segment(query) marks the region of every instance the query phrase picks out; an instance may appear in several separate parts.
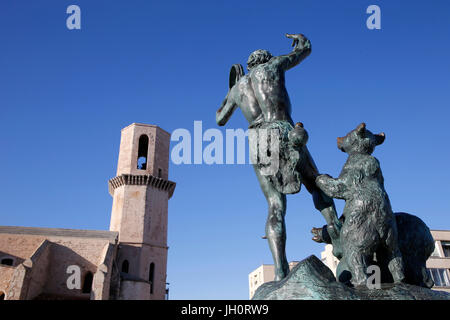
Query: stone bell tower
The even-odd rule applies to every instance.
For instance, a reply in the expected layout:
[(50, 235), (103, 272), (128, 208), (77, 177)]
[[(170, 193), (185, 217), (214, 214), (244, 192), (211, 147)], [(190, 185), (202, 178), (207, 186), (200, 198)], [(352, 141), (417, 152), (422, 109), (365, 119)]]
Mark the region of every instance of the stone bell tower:
[(167, 252), (168, 202), (174, 191), (176, 184), (168, 180), (169, 157), (170, 134), (155, 125), (133, 123), (122, 130), (116, 178), (109, 180), (109, 191), (113, 198), (110, 231), (119, 231), (119, 247), (116, 263), (120, 272), (120, 282), (119, 299), (164, 299), (166, 286)]

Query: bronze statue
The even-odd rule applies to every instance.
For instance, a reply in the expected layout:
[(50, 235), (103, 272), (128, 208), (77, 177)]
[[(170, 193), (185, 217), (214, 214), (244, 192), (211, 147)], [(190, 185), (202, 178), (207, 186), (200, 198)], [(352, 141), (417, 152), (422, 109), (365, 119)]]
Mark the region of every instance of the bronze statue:
[[(311, 53), (311, 43), (303, 34), (286, 34), (287, 37), (293, 40), (293, 51), (289, 54), (273, 57), (270, 52), (263, 50), (254, 51), (249, 57), (247, 62), (248, 74), (244, 75), (242, 65), (233, 65), (230, 75), (230, 88), (220, 108), (216, 114), (216, 123), (221, 126), (225, 125), (238, 106), (249, 123), (249, 128), (257, 130), (266, 129), (275, 130), (279, 136), (280, 148), (279, 152), (280, 162), (279, 170), (275, 174), (269, 175), (263, 173), (261, 165), (257, 163), (253, 164), (254, 169), (262, 190), (267, 200), (269, 209), (266, 227), (266, 235), (273, 258), (275, 267), (275, 280), (281, 280), (290, 272), (285, 252), (286, 232), (285, 222), (286, 204), (286, 194), (298, 193), (302, 183), (312, 195), (315, 207), (322, 213), (327, 223), (326, 230), (332, 242), (340, 240), (338, 236), (341, 224), (337, 217), (333, 200), (318, 188), (315, 183), (318, 170), (306, 146), (307, 134), (300, 122), (295, 127), (291, 115), (291, 104), (285, 85), (285, 72), (297, 65)], [(313, 228), (315, 236), (312, 240), (320, 241), (319, 229)]]
[[(368, 266), (377, 265), (381, 271), (381, 279), (382, 283), (401, 282), (428, 288), (432, 288), (433, 282), (426, 270), (426, 261), (434, 250), (434, 241), (429, 229), (421, 219), (411, 214), (401, 212), (393, 213), (389, 197), (384, 187), (384, 180), (379, 160), (371, 155), (377, 146), (382, 144), (385, 139), (385, 133), (374, 134), (367, 129), (365, 123), (361, 123), (358, 127), (350, 132), (344, 137), (337, 138), (338, 149), (348, 154), (347, 160), (338, 178), (333, 178), (328, 175), (319, 175), (316, 179), (317, 186), (332, 198), (345, 199), (346, 203), (340, 220), (344, 223), (340, 232), (340, 243), (341, 247), (338, 251), (343, 254), (336, 256), (340, 261), (336, 272), (336, 276), (338, 281), (357, 286), (365, 285), (369, 277)], [(323, 240), (327, 242), (326, 236)]]

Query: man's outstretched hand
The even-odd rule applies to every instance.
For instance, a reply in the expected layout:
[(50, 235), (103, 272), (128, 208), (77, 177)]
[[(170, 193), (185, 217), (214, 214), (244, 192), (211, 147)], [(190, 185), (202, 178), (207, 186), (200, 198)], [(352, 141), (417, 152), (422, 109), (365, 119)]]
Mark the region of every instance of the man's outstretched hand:
[(292, 39), (293, 41), (292, 43), (292, 47), (295, 47), (300, 49), (309, 48), (311, 47), (310, 42), (303, 34), (286, 34), (286, 37)]

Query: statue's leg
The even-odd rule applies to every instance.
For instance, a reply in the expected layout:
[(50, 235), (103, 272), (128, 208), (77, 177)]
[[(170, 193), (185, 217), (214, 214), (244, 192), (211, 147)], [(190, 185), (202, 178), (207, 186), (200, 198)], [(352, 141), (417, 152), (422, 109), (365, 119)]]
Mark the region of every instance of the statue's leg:
[(401, 252), (400, 253), (397, 236), (397, 231), (395, 227), (388, 231), (385, 243), (387, 249), (387, 253), (388, 267), (391, 274), (395, 283), (403, 282), (405, 279), (404, 269), (404, 265)]
[(380, 269), (381, 275), (381, 283), (391, 283), (393, 282), (393, 278), (391, 273), (388, 267), (389, 259), (389, 255), (388, 251), (386, 247), (382, 242), (378, 247), (375, 254), (376, 259), (376, 263), (374, 260), (373, 264), (377, 264)]
[(281, 193), (274, 188), (267, 177), (267, 176), (262, 175), (258, 168), (254, 166), (255, 171), (262, 190), (268, 202), (268, 216), (265, 231), (269, 246), (273, 257), (275, 270), (275, 281), (279, 281), (288, 275), (289, 271), (289, 266), (287, 260), (285, 251), (286, 237), (285, 217), (286, 209), (286, 195)]
[(345, 254), (344, 252), (344, 257), (346, 257), (347, 265), (351, 273), (351, 283), (355, 286), (359, 286), (367, 284), (368, 275), (366, 274), (367, 264), (367, 257), (362, 250), (355, 246), (348, 244), (346, 248), (344, 248)]
[[(339, 242), (339, 235), (342, 224), (338, 218), (333, 199), (329, 197), (321, 190), (316, 186), (315, 179), (319, 173), (317, 168), (306, 146), (304, 146), (302, 152), (303, 159), (300, 169), (302, 177), (302, 181), (304, 185), (311, 194), (312, 195), (315, 208), (321, 212), (327, 223), (327, 232), (331, 239), (333, 246), (333, 253), (337, 256), (336, 254), (341, 255), (341, 250)], [(316, 232), (321, 229), (313, 228), (313, 234), (316, 229)]]
[(342, 256), (337, 266), (336, 271), (336, 277), (337, 281), (343, 283), (347, 285), (350, 285), (351, 276), (351, 272), (349, 267), (348, 266), (347, 260), (345, 256)]

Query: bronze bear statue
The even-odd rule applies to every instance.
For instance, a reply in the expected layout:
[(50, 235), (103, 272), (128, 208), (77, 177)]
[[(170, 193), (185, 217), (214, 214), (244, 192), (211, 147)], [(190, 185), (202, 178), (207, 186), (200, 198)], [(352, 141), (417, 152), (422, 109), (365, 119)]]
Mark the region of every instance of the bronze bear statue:
[[(431, 288), (434, 284), (426, 269), (426, 261), (434, 250), (434, 242), (430, 230), (421, 219), (408, 213), (392, 213), (389, 199), (384, 187), (384, 180), (378, 160), (371, 155), (376, 145), (383, 143), (385, 139), (384, 133), (376, 135), (367, 130), (364, 122), (343, 138), (338, 138), (338, 148), (350, 155), (339, 177), (334, 179), (326, 175), (316, 177), (316, 184), (329, 196), (346, 200), (344, 212), (340, 219), (343, 223), (343, 227), (340, 233), (341, 240), (338, 248), (334, 248), (333, 252), (340, 260), (336, 275), (339, 281), (359, 285), (363, 284), (365, 276), (361, 275), (369, 265), (379, 265), (381, 272), (381, 283), (397, 282), (401, 281), (409, 284)], [(321, 231), (321, 242), (332, 243), (325, 225)], [(401, 262), (397, 262), (400, 253)]]
[(316, 185), (328, 196), (346, 201), (343, 216), (343, 225), (340, 231), (341, 259), (337, 269), (337, 276), (340, 281), (349, 281), (355, 286), (365, 285), (369, 276), (366, 272), (367, 267), (373, 264), (373, 256), (378, 252), (383, 252), (383, 260), (386, 261), (387, 267), (395, 282), (403, 282), (405, 278), (403, 261), (398, 241), (396, 220), (391, 208), (390, 200), (384, 188), (384, 180), (378, 160), (371, 155), (377, 145), (383, 144), (385, 137), (384, 133), (374, 134), (367, 130), (365, 124), (361, 123), (357, 128), (353, 130), (344, 137), (337, 139), (339, 149), (348, 154), (348, 158), (338, 178), (333, 178), (328, 175), (319, 175), (316, 179)]

